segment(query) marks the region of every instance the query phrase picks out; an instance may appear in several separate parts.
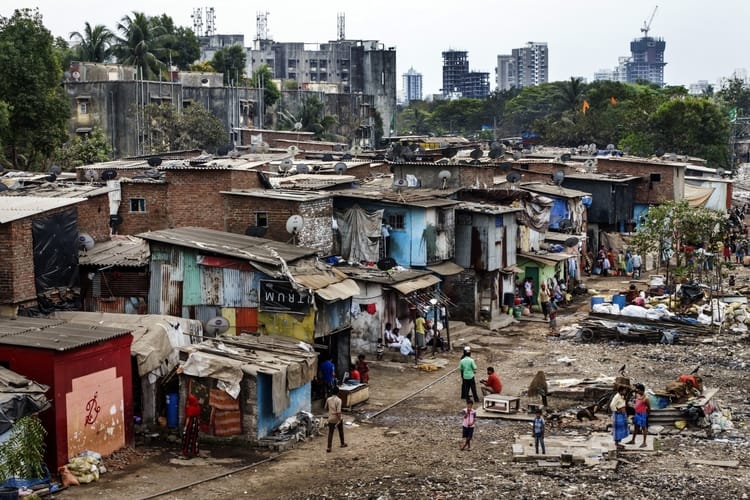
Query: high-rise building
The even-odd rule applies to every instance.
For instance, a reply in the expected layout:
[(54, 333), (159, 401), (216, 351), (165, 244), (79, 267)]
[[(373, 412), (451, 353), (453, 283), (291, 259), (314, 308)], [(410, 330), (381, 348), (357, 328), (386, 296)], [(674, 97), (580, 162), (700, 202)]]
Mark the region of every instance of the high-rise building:
[(441, 89), (443, 97), (450, 98), (458, 97), (479, 98), (486, 98), (489, 94), (489, 73), (483, 72), (469, 71), (468, 53), (464, 51), (449, 50), (442, 53), (443, 60), (442, 89)]
[(408, 105), (409, 102), (416, 100), (422, 100), (422, 86), (423, 78), (422, 74), (415, 71), (412, 66), (407, 72), (402, 75), (403, 81), (404, 102)]
[(627, 64), (627, 82), (647, 81), (658, 84), (660, 86), (664, 86), (664, 54), (666, 43), (662, 38), (658, 38), (648, 36), (633, 40), (630, 44), (631, 56)]
[(548, 82), (549, 76), (548, 70), (549, 58), (548, 46), (546, 42), (528, 42), (525, 47), (512, 49), (511, 55), (498, 55), (495, 81), (499, 90), (507, 90), (513, 87), (519, 88), (537, 85)]

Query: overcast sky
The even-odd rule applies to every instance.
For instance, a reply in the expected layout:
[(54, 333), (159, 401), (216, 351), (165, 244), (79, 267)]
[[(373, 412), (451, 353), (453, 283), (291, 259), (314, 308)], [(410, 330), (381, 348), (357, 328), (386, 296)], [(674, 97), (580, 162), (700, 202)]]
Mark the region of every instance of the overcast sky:
[(103, 24), (113, 29), (124, 15), (136, 10), (151, 15), (169, 14), (177, 24), (192, 27), (193, 8), (214, 7), (216, 33), (243, 33), (248, 46), (256, 35), (256, 12), (268, 12), (268, 32), (278, 42), (323, 43), (337, 38), (337, 13), (345, 13), (345, 34), (348, 39), (380, 40), (385, 46), (397, 48), (398, 89), (402, 75), (411, 67), (423, 75), (424, 95), (438, 92), (441, 86), (441, 51), (451, 49), (468, 51), (470, 70), (489, 72), (492, 90), (497, 56), (532, 41), (548, 42), (550, 81), (565, 80), (572, 76), (581, 76), (592, 82), (595, 70), (616, 67), (618, 57), (629, 55), (629, 41), (642, 35), (641, 29), (659, 3), (649, 35), (665, 38), (665, 82), (686, 85), (703, 79), (715, 84), (719, 78), (731, 76), (736, 69), (748, 67), (750, 40), (750, 0), (537, 0), (466, 0), (448, 3), (424, 0), (322, 1), (309, 0), (205, 1), (201, 4), (172, 0), (129, 0), (125, 2), (94, 0), (5, 0), (0, 7), (0, 15), (11, 16), (13, 8), (38, 7), (46, 25), (54, 35), (68, 38), (70, 31), (83, 31), (84, 22)]

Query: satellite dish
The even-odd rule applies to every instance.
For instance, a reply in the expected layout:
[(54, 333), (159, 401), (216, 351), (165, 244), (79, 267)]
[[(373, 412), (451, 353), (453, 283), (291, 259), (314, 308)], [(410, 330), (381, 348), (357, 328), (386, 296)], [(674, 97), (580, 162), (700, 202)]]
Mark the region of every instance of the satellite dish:
[(303, 228), (304, 224), (304, 219), (299, 215), (296, 214), (289, 217), (286, 222), (286, 228), (287, 232), (291, 234), (295, 234), (299, 232)]
[(500, 166), (501, 170), (507, 172), (511, 170), (513, 164), (510, 162), (504, 162), (500, 164)]
[(299, 149), (297, 146), (293, 145), (292, 145), (288, 147), (286, 151), (291, 155), (294, 157), (299, 151)]
[(400, 178), (399, 179), (395, 179), (393, 183), (393, 187), (396, 189), (401, 189), (406, 188), (408, 187), (408, 183), (406, 179)]
[(587, 172), (592, 172), (595, 166), (595, 161), (592, 159), (587, 159), (584, 163), (585, 169), (586, 167)]
[(444, 157), (451, 158), (455, 156), (458, 152), (456, 148), (451, 147), (444, 149), (443, 155)]
[(351, 153), (355, 156), (356, 156), (362, 153), (363, 149), (359, 144), (355, 145), (351, 148)]
[(401, 157), (402, 155), (405, 160), (411, 160), (414, 156), (414, 152), (410, 147), (406, 147), (401, 149)]
[(49, 170), (49, 172), (57, 176), (58, 176), (62, 173), (62, 169), (60, 166), (56, 165), (52, 165)]
[(9, 187), (5, 184), (1, 182), (0, 183), (0, 192), (1, 192), (9, 190)]
[(149, 169), (144, 172), (144, 175), (150, 178), (155, 179), (160, 179), (162, 176), (162, 172), (156, 169)]
[(345, 160), (349, 160), (353, 159), (353, 157), (350, 153), (346, 153), (342, 155), (341, 159), (347, 161)]
[(296, 165), (297, 173), (300, 174), (308, 174), (310, 170), (306, 163), (300, 163)]
[(85, 173), (85, 178), (90, 181), (93, 181), (98, 179), (98, 173), (96, 170), (92, 169), (87, 169)]
[(678, 156), (674, 153), (672, 153), (667, 156), (667, 160), (673, 162), (678, 161)]
[(229, 329), (230, 325), (229, 320), (221, 316), (218, 316), (206, 321), (204, 325), (204, 333), (208, 336), (214, 336), (225, 333)]
[(284, 173), (288, 171), (293, 165), (293, 163), (291, 159), (286, 158), (279, 163), (278, 167), (278, 171), (282, 173)]
[(511, 172), (506, 175), (506, 179), (509, 183), (514, 184), (520, 182), (521, 178), (521, 174), (517, 172)]
[(553, 174), (552, 179), (554, 184), (560, 186), (562, 183), (565, 177), (565, 175), (564, 171), (559, 170), (561, 171), (557, 171)]
[(246, 229), (244, 234), (247, 236), (258, 237), (262, 237), (266, 234), (268, 227), (266, 226), (248, 226)]
[(629, 154), (631, 150), (631, 147), (629, 146), (625, 146), (622, 151), (625, 154)]
[(594, 143), (592, 143), (588, 145), (588, 152), (593, 155), (598, 151), (597, 145)]
[(560, 160), (563, 162), (567, 162), (571, 160), (571, 156), (573, 156), (569, 153), (565, 153), (560, 156)]
[(665, 153), (665, 152), (664, 148), (660, 147), (659, 147), (654, 151), (655, 156), (660, 157), (662, 157)]
[(293, 126), (295, 130), (301, 130), (303, 126), (304, 125), (300, 122), (299, 121), (295, 122)]
[(610, 144), (612, 143), (608, 144), (607, 143), (606, 150), (611, 151), (615, 150), (615, 148), (614, 144)]
[(475, 148), (477, 149), (472, 150), (470, 154), (470, 157), (475, 160), (477, 160), (483, 157), (484, 153), (483, 152), (480, 148)]
[(161, 165), (162, 161), (161, 157), (156, 156), (154, 157), (149, 157), (147, 160), (148, 165), (152, 167), (157, 167)]
[(725, 174), (725, 170), (722, 168), (718, 168), (716, 169), (716, 173), (719, 177), (723, 177)]
[(334, 172), (339, 175), (341, 175), (346, 172), (347, 168), (346, 164), (342, 162), (339, 162), (334, 165)]
[(57, 176), (53, 173), (49, 173), (44, 179), (48, 182), (54, 182), (57, 178)]
[(108, 170), (104, 170), (101, 174), (101, 178), (102, 180), (107, 181), (113, 180), (117, 177), (118, 173), (116, 170), (112, 169), (106, 169)]
[(496, 146), (498, 147), (493, 147), (490, 151), (488, 155), (491, 159), (496, 159), (504, 156), (505, 152), (504, 146), (500, 145)]
[(575, 237), (571, 237), (567, 239), (563, 243), (565, 247), (572, 247), (577, 246), (579, 242), (579, 238)]
[(263, 154), (268, 153), (270, 145), (266, 142), (261, 142), (259, 146), (258, 147), (258, 151)]
[(447, 187), (447, 182), (449, 178), (450, 180), (452, 173), (448, 170), (443, 170), (438, 173), (438, 177), (441, 181), (441, 188), (444, 189)]
[(383, 161), (387, 158), (384, 157), (386, 156), (381, 153), (379, 153), (374, 156), (373, 160), (378, 161)]
[(95, 245), (95, 241), (93, 237), (87, 233), (79, 233), (78, 238), (79, 248), (87, 251), (92, 249)]
[(220, 156), (227, 156), (230, 152), (234, 150), (234, 145), (232, 144), (227, 144), (218, 148), (217, 149), (217, 155)]
[(522, 157), (523, 156), (521, 152), (514, 152), (513, 155), (513, 159), (516, 160), (520, 160)]

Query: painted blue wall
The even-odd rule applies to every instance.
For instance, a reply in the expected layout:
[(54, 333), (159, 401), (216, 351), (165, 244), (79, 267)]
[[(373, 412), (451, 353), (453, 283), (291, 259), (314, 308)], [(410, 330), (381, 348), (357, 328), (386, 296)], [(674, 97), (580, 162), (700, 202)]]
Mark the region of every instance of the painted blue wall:
[(336, 210), (342, 210), (350, 208), (355, 205), (370, 211), (379, 210), (384, 210), (384, 218), (388, 219), (389, 215), (399, 214), (404, 216), (404, 229), (391, 229), (390, 234), (390, 249), (389, 256), (395, 260), (399, 265), (406, 267), (423, 266), (427, 265), (426, 247), (422, 239), (422, 235), (426, 226), (426, 216), (424, 208), (373, 202), (361, 199), (338, 198), (334, 201)]
[(257, 439), (263, 438), (269, 435), (285, 420), (301, 411), (311, 411), (311, 383), (309, 382), (301, 386), (290, 391), (290, 402), (289, 406), (281, 415), (277, 416), (273, 415), (272, 396), (272, 379), (270, 375), (258, 374), (256, 379), (257, 389)]

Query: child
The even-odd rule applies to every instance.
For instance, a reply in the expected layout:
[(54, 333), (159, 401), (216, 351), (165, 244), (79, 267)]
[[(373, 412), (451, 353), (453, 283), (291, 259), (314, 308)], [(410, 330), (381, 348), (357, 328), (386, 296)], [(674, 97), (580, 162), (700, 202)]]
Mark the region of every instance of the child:
[(636, 436), (641, 432), (643, 436), (643, 443), (639, 446), (644, 449), (647, 445), (646, 443), (648, 431), (648, 417), (650, 409), (650, 403), (648, 397), (645, 393), (645, 386), (640, 383), (635, 385), (636, 394), (635, 409), (635, 414), (633, 418), (634, 428), (633, 438), (626, 444), (634, 444), (636, 441)]
[(462, 436), (465, 440), (460, 449), (463, 450), (471, 450), (470, 446), (474, 431), (476, 416), (476, 412), (473, 408), (473, 401), (471, 398), (467, 398), (466, 402), (467, 406), (462, 412), (463, 419), (462, 420)]
[(535, 442), (535, 452), (538, 456), (539, 452), (539, 448), (541, 445), (542, 454), (546, 454), (545, 446), (544, 441), (545, 421), (542, 415), (542, 410), (538, 409), (532, 425), (533, 427), (533, 434)]
[(381, 360), (383, 359), (384, 351), (384, 342), (383, 338), (380, 338), (376, 346), (376, 358), (377, 360)]
[(361, 377), (361, 383), (369, 383), (369, 366), (366, 360), (364, 354), (358, 354), (358, 360), (356, 365), (356, 369), (358, 370)]
[(549, 311), (549, 336), (559, 336), (557, 329), (557, 323), (556, 319), (558, 311), (558, 307), (555, 301), (551, 301)]

